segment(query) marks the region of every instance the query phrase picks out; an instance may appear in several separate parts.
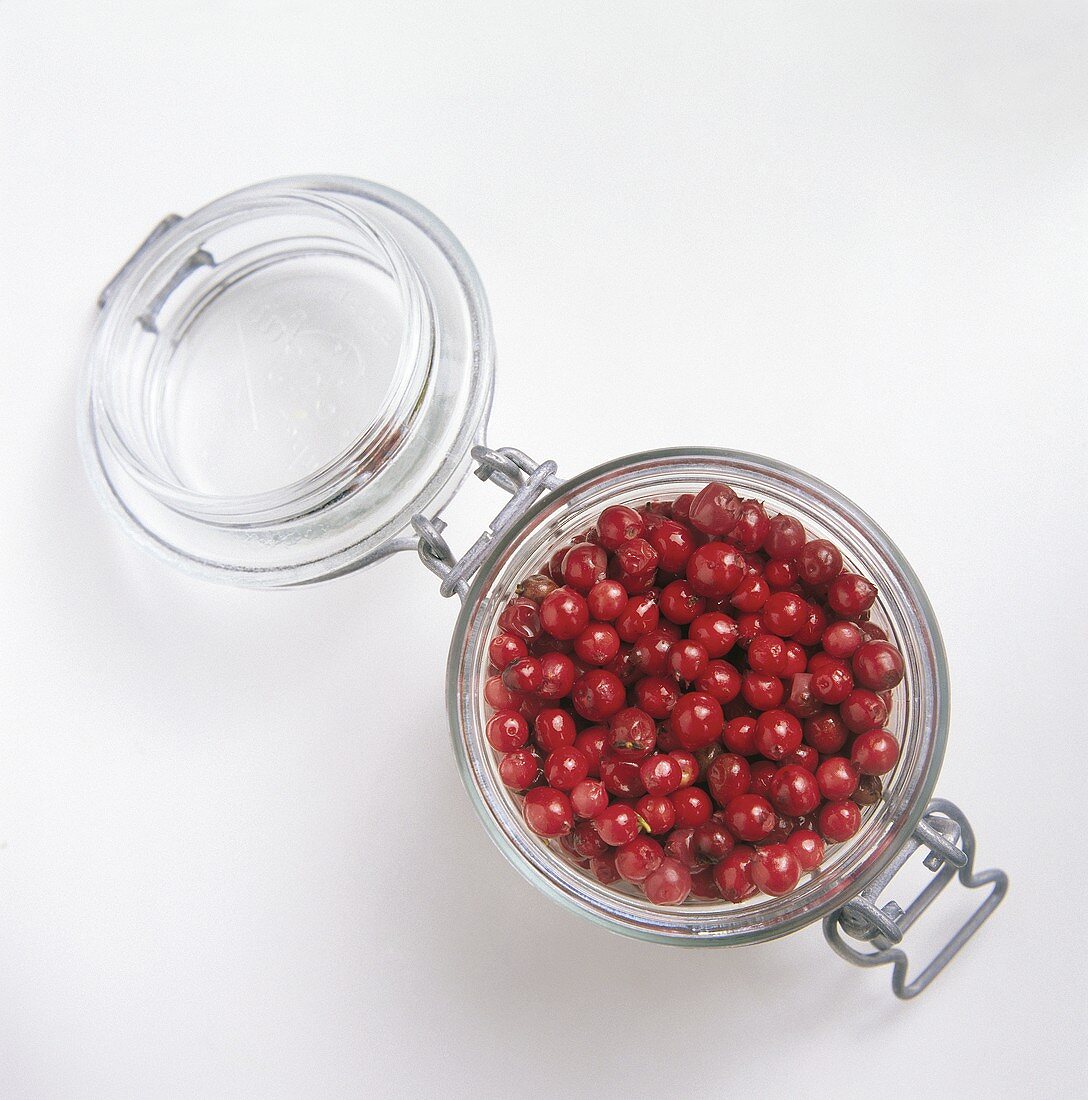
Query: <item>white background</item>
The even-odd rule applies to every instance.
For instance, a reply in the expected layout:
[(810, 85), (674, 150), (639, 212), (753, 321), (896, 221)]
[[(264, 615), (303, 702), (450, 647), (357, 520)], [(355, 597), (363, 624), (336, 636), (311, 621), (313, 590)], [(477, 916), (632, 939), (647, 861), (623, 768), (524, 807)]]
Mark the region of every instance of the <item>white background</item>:
[[(1088, 154), (1085, 5), (1048, 3), (722, 4), (16, 3), (0, 3), (0, 470), (0, 1092), (5, 1098), (479, 1096), (858, 1096), (939, 1092), (955, 1097), (1083, 1094), (1086, 620), (1085, 316)], [(74, 448), (74, 390), (97, 291), (157, 219), (262, 178), (316, 171), (371, 177), (415, 196), (451, 225), (477, 262), (491, 297), (501, 360), (490, 439), (556, 458), (567, 472), (643, 447), (703, 442), (770, 453), (831, 481), (880, 520), (923, 577), (944, 628), (954, 683), (953, 733), (939, 789), (971, 814), (982, 862), (1011, 872), (1009, 900), (949, 972), (918, 1002), (895, 1002), (887, 971), (861, 972), (831, 956), (816, 927), (755, 949), (682, 951), (617, 938), (551, 904), (509, 868), (475, 819), (447, 747), (442, 672), (455, 610), (413, 558), (303, 591), (255, 594), (190, 581), (130, 546), (92, 500)], [(462, 547), (499, 501), (482, 488), (455, 512), (454, 543)], [(976, 898), (952, 890), (915, 947), (923, 955)]]

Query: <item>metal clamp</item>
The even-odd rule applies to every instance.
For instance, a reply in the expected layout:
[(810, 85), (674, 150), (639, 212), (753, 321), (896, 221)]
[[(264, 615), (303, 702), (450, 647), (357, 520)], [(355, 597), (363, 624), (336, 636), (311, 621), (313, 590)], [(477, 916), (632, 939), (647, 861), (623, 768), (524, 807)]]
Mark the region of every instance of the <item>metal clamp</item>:
[[(1007, 874), (997, 869), (974, 873), (975, 837), (966, 816), (953, 804), (940, 798), (930, 802), (927, 810), (908, 842), (872, 884), (840, 909), (823, 919), (824, 936), (838, 955), (857, 966), (868, 967), (892, 964), (892, 990), (901, 1000), (916, 997), (932, 982), (1003, 900), (1008, 888)], [(992, 883), (992, 888), (981, 905), (913, 981), (907, 983), (908, 957), (898, 946), (904, 934), (949, 883), (956, 876), (964, 887), (975, 889)], [(921, 847), (929, 849), (923, 865), (936, 874), (905, 910), (893, 901), (878, 905), (879, 896), (912, 855)], [(873, 944), (873, 951), (861, 951), (843, 938), (843, 931), (852, 938)]]
[(511, 494), (511, 499), (480, 536), (459, 559), (455, 558), (443, 534), (447, 524), (437, 516), (429, 518), (419, 514), (412, 517), (412, 527), (416, 534), (415, 547), (425, 566), (442, 579), (441, 594), (445, 597), (456, 595), (463, 600), (472, 577), (482, 564), (494, 539), (519, 520), (544, 493), (559, 487), (561, 480), (557, 475), (557, 464), (551, 460), (537, 463), (522, 452), (512, 448), (491, 449), (484, 446), (475, 446), (471, 453), (477, 464), (475, 474), (480, 480), (493, 482)]

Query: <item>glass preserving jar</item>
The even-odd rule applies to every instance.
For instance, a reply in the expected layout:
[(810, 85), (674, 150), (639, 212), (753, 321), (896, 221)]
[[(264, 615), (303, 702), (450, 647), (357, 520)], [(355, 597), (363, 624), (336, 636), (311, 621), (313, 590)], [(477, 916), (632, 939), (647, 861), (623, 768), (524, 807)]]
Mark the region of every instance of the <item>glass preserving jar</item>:
[[(441, 580), (441, 594), (463, 600), (447, 666), (447, 702), (454, 747), (466, 788), (487, 831), (513, 865), (546, 895), (616, 932), (681, 945), (742, 945), (783, 935), (821, 919), (831, 947), (858, 966), (892, 964), (894, 992), (905, 998), (920, 993), (1000, 902), (1008, 885), (1003, 871), (974, 872), (974, 835), (961, 811), (933, 795), (948, 735), (948, 673), (938, 625), (919, 581), (889, 538), (869, 517), (829, 485), (769, 457), (696, 447), (626, 456), (562, 482), (554, 462), (536, 463), (518, 450), (484, 445), (493, 381), (494, 351), (485, 294), (470, 259), (446, 227), (413, 200), (381, 186), (339, 177), (304, 177), (261, 184), (219, 199), (186, 218), (166, 217), (103, 291), (80, 397), (80, 445), (98, 495), (132, 534), (170, 562), (203, 577), (261, 588), (317, 582), (411, 549)], [(903, 654), (906, 672), (888, 723), (904, 751), (859, 831), (786, 896), (659, 906), (628, 890), (599, 884), (528, 828), (484, 735), (488, 640), (516, 585), (612, 504), (640, 504), (697, 490), (713, 479), (801, 519), (810, 538), (829, 538), (842, 550), (845, 566), (873, 580), (880, 593), (871, 616)], [(966, 887), (991, 887), (975, 914), (918, 977), (908, 981), (902, 935), (954, 876)], [(475, 464), (475, 473), (510, 495), (487, 529), (459, 560), (447, 547), (440, 513)], [(918, 848), (933, 878), (906, 908), (880, 898), (897, 872)]]

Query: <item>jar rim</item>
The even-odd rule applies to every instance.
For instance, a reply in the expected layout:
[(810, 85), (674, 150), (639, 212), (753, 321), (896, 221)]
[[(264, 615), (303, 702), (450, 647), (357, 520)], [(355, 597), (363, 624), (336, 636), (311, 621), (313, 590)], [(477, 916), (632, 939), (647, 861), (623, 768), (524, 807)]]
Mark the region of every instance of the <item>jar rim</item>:
[[(463, 781), (488, 833), (515, 867), (551, 898), (613, 931), (661, 943), (737, 945), (783, 936), (840, 908), (881, 874), (915, 829), (932, 794), (947, 742), (949, 689), (946, 655), (935, 615), (917, 575), (891, 539), (869, 515), (832, 486), (784, 462), (745, 452), (713, 448), (673, 448), (640, 452), (614, 459), (577, 475), (544, 498), (496, 542), (468, 592), (456, 626), (447, 667), (447, 704), (455, 752)], [(782, 495), (788, 490), (853, 536), (847, 539), (838, 531), (841, 547), (851, 558), (878, 559), (891, 591), (881, 590), (881, 600), (899, 633), (910, 630), (904, 646), (908, 664), (907, 692), (922, 693), (909, 720), (923, 723), (904, 740), (902, 789), (885, 791), (885, 800), (837, 860), (834, 878), (822, 870), (792, 894), (732, 907), (724, 903), (660, 908), (597, 883), (530, 832), (497, 775), (479, 719), (478, 669), (486, 667), (486, 645), (499, 605), (510, 593), (497, 591), (507, 581), (511, 563), (527, 564), (514, 551), (527, 539), (592, 497), (598, 510), (626, 484), (629, 492), (635, 479), (741, 480), (742, 476), (765, 480)]]

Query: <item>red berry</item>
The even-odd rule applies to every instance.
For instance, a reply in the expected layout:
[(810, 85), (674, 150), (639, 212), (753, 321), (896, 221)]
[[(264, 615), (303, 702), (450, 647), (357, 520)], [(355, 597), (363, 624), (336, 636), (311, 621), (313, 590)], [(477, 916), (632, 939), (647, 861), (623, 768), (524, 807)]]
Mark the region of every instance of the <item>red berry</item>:
[(622, 803), (613, 803), (600, 812), (592, 821), (602, 839), (612, 847), (619, 847), (634, 839), (639, 829), (637, 813), (633, 808)]
[(728, 595), (738, 586), (746, 571), (745, 562), (740, 552), (730, 544), (719, 542), (709, 542), (697, 548), (692, 554), (688, 562), (686, 572), (687, 579), (697, 595), (716, 599)]
[(638, 884), (644, 882), (650, 874), (659, 868), (665, 857), (663, 848), (657, 841), (645, 836), (637, 836), (618, 848), (615, 854), (615, 865), (620, 877), (629, 882)]
[(540, 607), (528, 598), (516, 598), (509, 603), (499, 617), (499, 625), (503, 630), (527, 641), (532, 641), (539, 637), (541, 632)]
[(817, 749), (803, 743), (792, 753), (783, 758), (782, 764), (796, 764), (814, 775), (820, 762), (820, 757)]
[(502, 675), (503, 684), (512, 691), (525, 694), (532, 693), (538, 690), (543, 684), (543, 669), (540, 661), (533, 657), (525, 657), (517, 659), (507, 666)]
[(744, 756), (729, 752), (720, 754), (706, 770), (706, 780), (710, 793), (720, 806), (725, 807), (732, 799), (748, 792), (751, 784), (751, 768)]
[(797, 557), (796, 564), (798, 576), (801, 582), (811, 588), (827, 585), (842, 571), (842, 555), (835, 545), (826, 539), (819, 539), (806, 542)]
[(842, 620), (829, 625), (824, 631), (821, 637), (821, 643), (823, 650), (831, 656), (840, 659), (849, 659), (862, 643), (864, 638), (861, 628), (853, 622)]
[(853, 678), (849, 668), (843, 661), (829, 658), (818, 673), (814, 673), (811, 686), (813, 695), (824, 704), (835, 705), (842, 703), (853, 689)]
[(615, 755), (622, 758), (641, 761), (653, 751), (657, 738), (657, 731), (655, 722), (646, 712), (636, 707), (625, 707), (610, 720), (610, 748)]
[(819, 643), (827, 624), (827, 615), (821, 606), (814, 602), (807, 602), (801, 623), (793, 633), (792, 637), (794, 641), (806, 646), (813, 646)]
[(719, 900), (721, 896), (713, 877), (713, 865), (707, 865), (696, 871), (691, 872), (692, 886), (690, 896), (703, 900)]
[(888, 709), (880, 696), (870, 690), (855, 688), (840, 705), (840, 713), (847, 730), (855, 734), (883, 726), (888, 719)]
[(574, 662), (565, 653), (552, 652), (544, 654), (539, 658), (543, 674), (543, 682), (536, 694), (543, 699), (554, 701), (565, 697), (571, 693), (576, 673)]
[(782, 671), (780, 675), (785, 678), (790, 678), (805, 671), (807, 664), (807, 655), (803, 646), (795, 640), (785, 641), (782, 662)]
[(577, 734), (574, 742), (575, 746), (585, 753), (589, 766), (589, 775), (595, 778), (599, 777), (601, 759), (606, 749), (609, 739), (609, 732), (604, 726), (594, 726), (586, 729)]
[(690, 871), (675, 859), (666, 857), (657, 868), (645, 879), (642, 886), (648, 900), (657, 905), (679, 905), (687, 898), (691, 890), (692, 882)]
[(714, 807), (709, 796), (701, 787), (692, 786), (683, 788), (669, 796), (674, 808), (676, 826), (682, 828), (695, 827), (710, 819)]
[(528, 655), (528, 647), (523, 639), (512, 633), (501, 633), (492, 638), (489, 644), (489, 657), (492, 664), (497, 670), (501, 671), (514, 661)]
[(853, 655), (852, 666), (855, 679), (861, 687), (878, 692), (889, 690), (900, 683), (904, 675), (904, 664), (902, 656), (898, 650), (886, 640), (870, 640), (861, 645)]
[(675, 823), (675, 810), (672, 802), (668, 796), (648, 794), (639, 799), (636, 805), (636, 811), (646, 823), (651, 834), (660, 835), (667, 833), (672, 829)]
[(765, 577), (759, 574), (747, 574), (730, 595), (729, 603), (743, 613), (752, 613), (760, 610), (765, 604), (771, 593), (770, 587)]
[(525, 790), (535, 783), (540, 773), (540, 763), (538, 758), (531, 750), (518, 749), (504, 755), (499, 765), (500, 778), (505, 785), (514, 790)]
[(722, 736), (723, 743), (730, 752), (743, 756), (749, 756), (756, 753), (755, 738), (756, 722), (755, 718), (747, 716), (739, 716), (726, 723)]
[(748, 704), (758, 710), (768, 710), (778, 707), (782, 702), (785, 692), (783, 682), (773, 675), (748, 670), (742, 677), (742, 695)]
[(658, 555), (658, 568), (673, 574), (682, 574), (695, 547), (695, 541), (689, 528), (678, 522), (669, 519), (655, 525), (645, 536)]
[(742, 680), (739, 672), (734, 665), (722, 660), (711, 660), (694, 682), (695, 690), (709, 695), (723, 705), (736, 699), (740, 692)]
[(762, 609), (762, 618), (765, 629), (769, 632), (783, 638), (793, 635), (802, 624), (809, 606), (806, 600), (795, 593), (787, 591), (779, 591), (771, 595)]
[(727, 901), (736, 903), (746, 899), (757, 891), (750, 878), (751, 865), (756, 854), (753, 848), (738, 844), (723, 861), (714, 866), (713, 871), (714, 880), (723, 898)]
[(570, 588), (564, 587), (552, 591), (541, 603), (539, 612), (541, 626), (550, 636), (563, 640), (573, 639), (585, 628), (589, 620), (588, 608), (584, 596)]
[(752, 670), (777, 676), (783, 675), (786, 661), (786, 642), (779, 636), (769, 633), (760, 633), (752, 639), (748, 647), (748, 663)]
[(757, 718), (754, 738), (757, 751), (769, 759), (777, 761), (793, 752), (800, 746), (802, 739), (802, 728), (800, 722), (786, 710), (772, 709), (764, 712)]
[(681, 787), (689, 786), (695, 782), (699, 774), (699, 763), (695, 756), (689, 751), (681, 749), (670, 751), (669, 755), (679, 764), (681, 771)]
[(776, 814), (769, 801), (761, 796), (753, 793), (746, 793), (732, 799), (724, 809), (724, 819), (729, 829), (738, 839), (750, 842), (762, 841), (772, 832), (776, 824)]
[(633, 642), (655, 630), (658, 626), (660, 614), (658, 603), (653, 597), (645, 594), (631, 596), (613, 624), (619, 636), (625, 642)]
[(741, 503), (738, 513), (736, 525), (730, 534), (731, 539), (745, 552), (754, 553), (762, 548), (770, 528), (770, 521), (761, 505), (755, 500), (746, 500)]
[(726, 857), (735, 846), (734, 838), (722, 822), (714, 817), (695, 827), (693, 835), (693, 845), (696, 855), (705, 863), (716, 864)]
[(665, 586), (660, 595), (659, 604), (661, 614), (670, 622), (681, 625), (689, 624), (705, 611), (706, 600), (695, 592), (688, 580), (678, 579)]
[(497, 751), (506, 753), (523, 747), (528, 740), (529, 730), (527, 721), (519, 712), (504, 710), (494, 713), (487, 722), (485, 733), (489, 744)]
[(534, 720), (533, 728), (535, 741), (542, 751), (549, 754), (561, 748), (575, 744), (577, 729), (573, 716), (568, 712), (559, 708), (547, 708), (540, 711)]
[(600, 883), (609, 885), (619, 881), (619, 875), (615, 868), (614, 857), (610, 848), (604, 856), (590, 859), (590, 869)]
[(819, 811), (817, 821), (820, 832), (828, 840), (834, 843), (846, 841), (855, 835), (861, 825), (861, 815), (859, 807), (851, 800), (826, 801)]
[(641, 637), (633, 644), (631, 652), (631, 661), (641, 675), (659, 675), (667, 671), (669, 650), (676, 641), (665, 630), (657, 629)]
[(792, 563), (781, 560), (772, 560), (767, 562), (763, 575), (772, 592), (791, 588), (796, 582), (796, 571)]
[(695, 618), (689, 626), (688, 635), (689, 640), (702, 646), (710, 658), (721, 658), (733, 648), (738, 636), (738, 626), (734, 619), (722, 612), (707, 612)]
[(705, 748), (719, 738), (724, 726), (724, 719), (720, 703), (703, 692), (692, 692), (680, 697), (673, 708), (669, 717), (670, 727), (680, 745), (687, 750), (694, 751)]
[(604, 666), (610, 663), (620, 651), (620, 638), (615, 628), (606, 623), (592, 622), (574, 639), (574, 651), (578, 659), (591, 666)]
[(776, 516), (770, 520), (768, 532), (762, 547), (770, 558), (785, 561), (793, 561), (801, 551), (805, 543), (805, 534), (803, 526), (796, 518), (784, 514)]
[(526, 821), (530, 829), (538, 835), (549, 838), (557, 838), (570, 832), (574, 824), (574, 813), (569, 797), (563, 792), (547, 787), (538, 787), (530, 790), (525, 794), (524, 811)]
[(570, 793), (571, 802), (576, 815), (581, 818), (593, 818), (609, 805), (609, 795), (603, 784), (598, 779), (586, 778), (575, 784)]
[(670, 715), (681, 695), (680, 689), (674, 679), (661, 676), (646, 676), (636, 682), (634, 686), (635, 703), (641, 709), (645, 711), (654, 719), (660, 721), (665, 719)]
[(664, 846), (667, 854), (678, 861), (681, 865), (692, 871), (700, 868), (702, 864), (694, 847), (694, 827), (674, 828), (666, 839)]
[(484, 689), (484, 697), (489, 706), (496, 710), (516, 710), (521, 702), (520, 696), (505, 686), (500, 675), (496, 675), (488, 678), (485, 682)]
[(869, 775), (883, 775), (892, 769), (899, 759), (900, 749), (898, 741), (890, 734), (883, 730), (873, 729), (857, 736), (851, 748), (851, 759), (862, 773)]
[(635, 538), (625, 543), (615, 551), (614, 557), (621, 575), (640, 577), (654, 573), (658, 567), (659, 557), (651, 544), (645, 538)]
[(731, 487), (719, 482), (711, 482), (695, 495), (689, 507), (688, 519), (692, 526), (707, 535), (720, 536), (729, 535), (737, 525), (741, 510), (741, 502), (737, 494)]
[(833, 612), (840, 618), (855, 620), (871, 608), (877, 596), (877, 588), (865, 578), (853, 573), (842, 573), (829, 584), (827, 592), (827, 602)]
[(792, 831), (784, 842), (796, 858), (801, 868), (802, 872), (814, 870), (822, 863), (825, 853), (825, 845), (823, 840), (815, 830), (805, 828), (799, 828)]
[(702, 645), (690, 640), (681, 640), (671, 646), (668, 659), (669, 670), (676, 679), (683, 683), (690, 683), (704, 672), (708, 664), (707, 651)]
[(589, 543), (578, 543), (571, 547), (563, 558), (561, 569), (564, 583), (571, 588), (584, 594), (589, 592), (594, 585), (605, 578), (608, 561), (607, 551), (600, 546)]
[(641, 537), (644, 530), (644, 522), (642, 516), (633, 509), (625, 506), (610, 506), (603, 511), (598, 520), (597, 527), (599, 534), (600, 544), (608, 550), (615, 551), (625, 543)]
[(606, 751), (602, 756), (599, 768), (601, 781), (608, 791), (617, 798), (636, 799), (646, 793), (639, 770), (639, 761), (619, 757), (610, 751)]
[(613, 622), (624, 609), (629, 597), (625, 588), (616, 580), (606, 579), (598, 582), (590, 590), (586, 597), (588, 610), (593, 619), (602, 622)]
[(587, 778), (589, 769), (585, 754), (573, 746), (558, 749), (545, 759), (544, 770), (545, 779), (550, 786), (558, 790), (570, 791), (578, 784)]
[(667, 795), (679, 790), (682, 785), (683, 776), (680, 764), (675, 758), (667, 754), (655, 753), (640, 762), (640, 776), (648, 794), (655, 796)]
[(810, 771), (797, 765), (783, 765), (773, 777), (770, 790), (772, 804), (783, 814), (795, 817), (802, 817), (814, 811), (821, 801), (820, 792), (816, 778)]
[(807, 673), (794, 674), (791, 680), (790, 692), (785, 704), (790, 713), (800, 718), (804, 718), (813, 715), (821, 709), (821, 705), (812, 692), (812, 675)]
[[(603, 841), (590, 821), (582, 820), (575, 824), (569, 836), (569, 843), (575, 854), (582, 858), (589, 859), (600, 858), (610, 851), (609, 847)], [(564, 838), (564, 847), (568, 838)]]
[(830, 802), (849, 798), (857, 788), (860, 773), (856, 764), (842, 756), (831, 756), (824, 760), (816, 770), (816, 780), (822, 797)]
[(772, 896), (782, 896), (794, 888), (800, 879), (801, 865), (793, 852), (786, 844), (767, 844), (757, 851), (750, 867), (751, 882), (759, 889)]
[(625, 704), (626, 693), (622, 683), (613, 673), (600, 669), (592, 669), (576, 680), (572, 690), (572, 701), (577, 712), (584, 718), (592, 722), (603, 722), (610, 718), (621, 710)]

